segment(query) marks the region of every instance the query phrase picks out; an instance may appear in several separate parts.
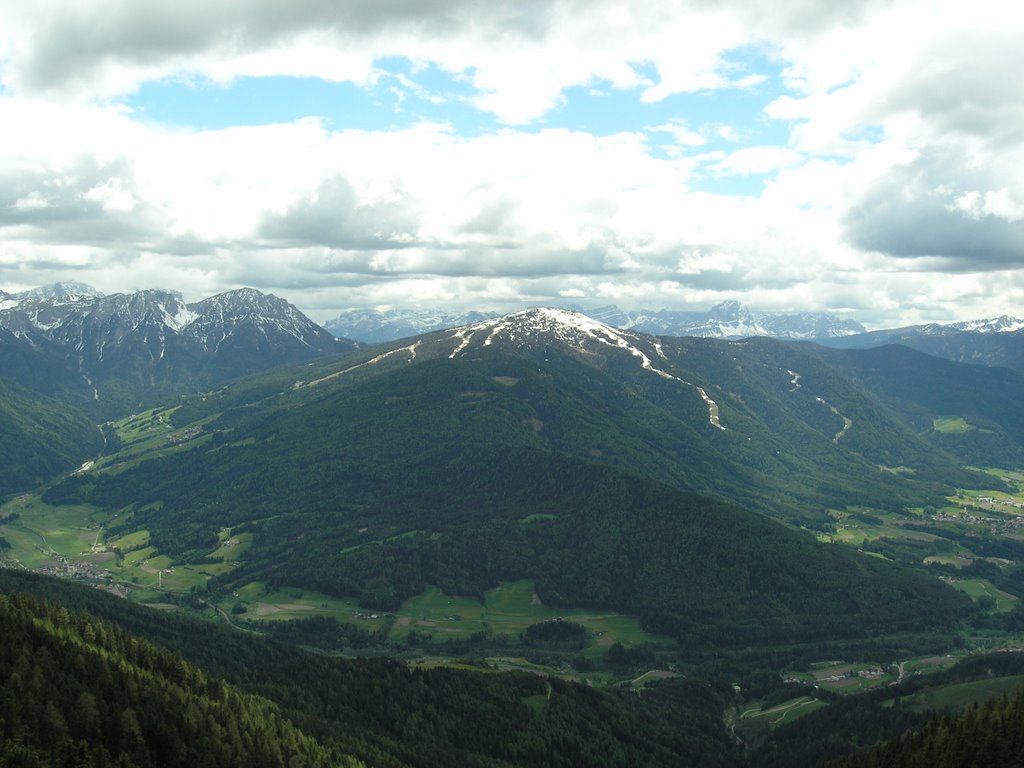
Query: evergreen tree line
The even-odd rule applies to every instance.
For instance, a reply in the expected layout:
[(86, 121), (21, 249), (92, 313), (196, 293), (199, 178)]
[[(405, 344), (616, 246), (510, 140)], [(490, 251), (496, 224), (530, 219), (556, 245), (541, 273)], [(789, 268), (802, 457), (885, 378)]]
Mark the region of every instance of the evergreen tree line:
[[(4, 681), (22, 656), (22, 679), (40, 679), (40, 689), (56, 691), (19, 717), (12, 714), (23, 694), (10, 694), (4, 701), (5, 743), (11, 750), (28, 750), (45, 765), (57, 764), (84, 742), (95, 765), (179, 765), (154, 762), (167, 752), (203, 763), (198, 753), (207, 750), (223, 765), (262, 765), (247, 747), (283, 743), (307, 744), (309, 765), (326, 755), (341, 765), (351, 756), (370, 765), (392, 768), (460, 765), (493, 768), (520, 766), (653, 766), (680, 764), (732, 767), (738, 756), (720, 716), (732, 693), (727, 687), (679, 680), (648, 688), (641, 697), (629, 690), (601, 690), (526, 673), (488, 673), (459, 669), (419, 669), (391, 659), (345, 659), (313, 654), (224, 627), (136, 606), (75, 584), (0, 570), (0, 592), (33, 590), (69, 605), (63, 608), (18, 594), (5, 599), (26, 628), (43, 615), (42, 637), (52, 661), (36, 666), (36, 654), (23, 652), (29, 642), (20, 631), (0, 633), (0, 647), (12, 666), (0, 668)], [(52, 756), (37, 719), (51, 701), (67, 725), (67, 751)], [(131, 684), (112, 671), (110, 690), (93, 660), (82, 666), (77, 657), (87, 655), (82, 645), (99, 644), (98, 657), (119, 669), (144, 669)], [(98, 734), (82, 732), (76, 708), (83, 693), (95, 697), (100, 723)], [(147, 751), (132, 752), (122, 743), (124, 711), (134, 711)], [(243, 750), (235, 763), (232, 721)], [(194, 723), (210, 730), (189, 731), (193, 711), (203, 714)], [(80, 640), (85, 626), (92, 627), (96, 641)], [(283, 750), (283, 755), (301, 765), (302, 753)], [(116, 627), (95, 617), (98, 613), (124, 626)], [(51, 632), (46, 621), (67, 629)], [(217, 748), (203, 740), (226, 740)]]
[(920, 730), (907, 732), (896, 738), (862, 752), (828, 763), (829, 768), (984, 768), (991, 766), (1020, 766), (1024, 761), (1024, 690), (1013, 697), (999, 697), (968, 707), (960, 713), (932, 719)]
[(0, 596), (0, 765), (35, 766), (63, 765), (136, 767), (257, 766), (268, 768), (318, 768), (335, 765), (358, 765), (357, 761), (328, 750), (287, 722), (275, 705), (217, 680), (177, 656), (92, 617), (21, 594)]

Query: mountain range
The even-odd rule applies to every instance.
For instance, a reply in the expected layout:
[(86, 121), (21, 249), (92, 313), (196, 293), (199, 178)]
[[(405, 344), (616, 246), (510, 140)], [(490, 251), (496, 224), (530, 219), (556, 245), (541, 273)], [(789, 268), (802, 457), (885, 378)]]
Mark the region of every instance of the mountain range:
[(815, 528), (829, 524), (828, 509), (858, 505), (897, 510), (914, 503), (940, 503), (955, 485), (969, 487), (986, 482), (904, 426), (899, 415), (810, 353), (774, 340), (661, 339), (614, 328), (568, 310), (534, 309), (369, 350), (270, 371), (188, 400), (166, 415), (178, 438), (145, 454), (111, 459), (57, 484), (42, 496), (48, 504), (77, 504), (129, 514), (110, 528), (111, 537), (144, 534), (155, 549), (179, 562), (203, 562), (217, 547), (222, 530), (254, 534), (253, 548), (218, 582), (226, 590), (269, 582), (358, 597), (369, 609), (392, 610), (433, 583), (449, 594), (479, 595), (501, 582), (532, 578), (544, 603), (631, 611), (650, 628), (688, 644), (804, 641), (947, 625), (965, 614), (969, 602), (934, 579), (892, 563), (825, 546), (751, 511)]
[[(857, 322), (826, 313), (754, 313), (736, 301), (726, 301), (706, 311), (644, 310), (625, 312), (613, 305), (592, 308), (570, 305), (564, 308), (579, 312), (609, 325), (652, 335), (689, 336), (732, 339), (759, 336), (794, 339), (819, 340), (863, 333), (865, 329)], [(376, 344), (496, 318), (498, 313), (474, 311), (462, 313), (451, 313), (435, 309), (427, 310), (393, 309), (381, 311), (352, 309), (342, 313), (336, 318), (325, 323), (325, 327), (337, 336)]]
[(248, 288), (230, 291), (187, 305), (176, 292), (153, 289), (106, 296), (81, 283), (61, 283), (26, 292), (0, 295), (0, 364), (5, 375), (30, 388), (68, 397), (100, 419), (154, 401), (276, 365), (352, 349), (355, 343), (336, 339), (285, 300)]
[[(836, 348), (863, 349), (896, 344), (957, 362), (991, 366), (1003, 366), (1024, 372), (1024, 320), (1006, 316), (945, 324), (936, 323), (868, 331), (856, 321), (829, 313), (811, 312), (770, 313), (752, 311), (737, 301), (725, 301), (706, 311), (652, 310), (624, 311), (614, 305), (587, 308), (575, 304), (564, 307), (614, 327), (656, 336), (715, 338), (735, 340), (756, 337), (809, 341)], [(370, 344), (381, 344), (400, 339), (497, 318), (499, 313), (475, 311), (453, 313), (440, 310), (389, 309), (385, 311), (352, 309), (325, 323), (325, 327), (335, 335)]]
[[(624, 327), (614, 309), (586, 314), (563, 308), (534, 308), (368, 346), (336, 340), (283, 300), (247, 288), (188, 304), (168, 290), (102, 296), (85, 285), (64, 284), (0, 299), (0, 494), (11, 497), (0, 509), (0, 558), (18, 568), (68, 566), (82, 579), (156, 605), (209, 615), (250, 631), (214, 635), (157, 610), (142, 614), (16, 573), (0, 573), (0, 591), (41, 591), (127, 623), (165, 647), (154, 651), (92, 618), (0, 594), (4, 673), (33, 704), (24, 718), (13, 700), (0, 700), (0, 759), (44, 760), (57, 730), (62, 754), (147, 764), (167, 743), (178, 751), (236, 728), (236, 755), (271, 754), (275, 738), (317, 759), (328, 752), (380, 765), (745, 764), (722, 720), (767, 707), (751, 691), (783, 702), (796, 695), (777, 673), (821, 659), (936, 659), (977, 635), (1024, 627), (1024, 553), (1013, 512), (966, 514), (984, 493), (1012, 500), (1011, 472), (1024, 464), (1024, 376), (1008, 367), (968, 365), (892, 344), (860, 349), (765, 337), (766, 320), (732, 304), (702, 326), (734, 329), (738, 338), (650, 334)], [(100, 657), (176, 688), (161, 720), (145, 690), (103, 706), (108, 689), (79, 672)], [(256, 633), (329, 650), (462, 660), (490, 674), (286, 651)], [(663, 678), (639, 697), (562, 682), (596, 670), (604, 682), (642, 680), (656, 663)], [(236, 709), (242, 722), (206, 727), (194, 716), (237, 698), (225, 684), (270, 697)], [(508, 611), (550, 610), (547, 626), (501, 623), (501, 601)], [(897, 735), (903, 711), (879, 702), (870, 716)], [(491, 673), (519, 657), (551, 678)], [(957, 330), (972, 337), (1011, 337), (1009, 322)], [(812, 764), (779, 746), (761, 765)], [(865, 733), (830, 705), (845, 725), (844, 750)], [(531, 636), (576, 636), (580, 645), (536, 644)], [(27, 649), (42, 644), (54, 662), (32, 660)], [(815, 708), (828, 697), (803, 687)], [(272, 719), (277, 704), (296, 726)], [(265, 620), (287, 609), (297, 620)]]
[(867, 332), (842, 338), (836, 337), (821, 342), (839, 348), (868, 348), (891, 344), (909, 347), (924, 353), (954, 361), (976, 365), (1008, 367), (1018, 371), (1024, 371), (1024, 320), (1005, 316), (994, 318), (947, 324), (927, 324)]

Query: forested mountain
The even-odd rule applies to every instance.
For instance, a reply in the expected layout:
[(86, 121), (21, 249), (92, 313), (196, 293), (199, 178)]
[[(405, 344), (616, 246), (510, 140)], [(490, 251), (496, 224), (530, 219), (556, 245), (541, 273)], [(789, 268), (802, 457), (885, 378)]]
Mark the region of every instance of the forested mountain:
[[(84, 502), (134, 513), (110, 533), (146, 530), (157, 549), (181, 560), (205, 557), (224, 527), (255, 533), (252, 552), (223, 580), (226, 587), (260, 579), (360, 597), (368, 607), (389, 608), (433, 583), (452, 593), (477, 594), (500, 581), (533, 577), (545, 602), (614, 608), (640, 615), (647, 625), (689, 643), (778, 642), (948, 625), (970, 612), (968, 601), (935, 580), (856, 553), (820, 546), (808, 537), (707, 495), (723, 496), (790, 519), (826, 519), (821, 505), (864, 502), (894, 506), (941, 491), (943, 475), (970, 482), (971, 477), (884, 412), (866, 393), (848, 384), (813, 357), (780, 345), (656, 339), (616, 331), (572, 312), (537, 310), (419, 339), (390, 350), (276, 372), (184, 405), (171, 418), (193, 438), (126, 469), (102, 469), (66, 480), (43, 496), (49, 503)], [(919, 476), (910, 478), (877, 468), (879, 463), (914, 466)]]
[(12, 493), (29, 490), (79, 466), (86, 460), (97, 456), (103, 447), (103, 438), (98, 428), (78, 411), (57, 401), (27, 390), (4, 378), (0, 378), (0, 499)]
[(845, 376), (871, 391), (903, 419), (908, 426), (935, 446), (958, 457), (962, 462), (979, 466), (1001, 466), (1009, 468), (1024, 466), (1024, 374), (1005, 368), (959, 364), (900, 346), (888, 345), (879, 348), (863, 350), (820, 350), (821, 357)]
[(893, 329), (886, 329), (820, 340), (830, 346), (845, 349), (863, 349), (895, 344), (908, 347), (929, 355), (968, 364), (1010, 368), (1019, 372), (1024, 371), (1024, 321), (1006, 316), (995, 318), (948, 324), (929, 324)]
[[(576, 655), (581, 625), (558, 624), (573, 640), (536, 639), (538, 624), (506, 636), (489, 624), (480, 639), (430, 648), (450, 660), (476, 642), (538, 654), (567, 675), (596, 664), (613, 680), (641, 659), (685, 665), (684, 680), (664, 680), (643, 693), (590, 689), (542, 676), (415, 668), (387, 659), (344, 660), (313, 656), (234, 629), (216, 628), (2, 571), (6, 591), (32, 590), (90, 611), (92, 619), (14, 599), (7, 642), (16, 663), (29, 623), (45, 632), (33, 641), (61, 660), (32, 674), (80, 697), (40, 700), (40, 716), (68, 737), (52, 747), (24, 720), (3, 715), (8, 754), (31, 765), (71, 759), (144, 764), (157, 753), (150, 730), (177, 757), (211, 736), (193, 728), (190, 701), (225, 743), (222, 763), (283, 740), (297, 760), (356, 759), (377, 765), (739, 765), (743, 761), (721, 718), (764, 673), (755, 666), (877, 652), (887, 658), (947, 650), (967, 631), (1019, 626), (1017, 545), (956, 521), (924, 537), (956, 553), (935, 569), (884, 537), (905, 530), (920, 535), (926, 507), (948, 506), (950, 495), (1000, 482), (963, 465), (1014, 467), (1021, 454), (1024, 414), (1017, 373), (947, 362), (898, 347), (845, 351), (775, 340), (654, 337), (618, 329), (567, 310), (534, 309), (376, 347), (276, 367), (105, 426), (105, 434), (55, 401), (5, 384), (0, 425), (11, 425), (17, 476), (41, 484), (95, 456), (98, 461), (23, 498), (31, 526), (15, 521), (3, 529), (38, 561), (47, 515), (53, 514), (54, 541), (89, 541), (96, 564), (118, 564), (129, 554), (150, 559), (148, 592), (164, 606), (228, 615), (240, 593), (296, 588), (367, 611), (393, 613), (432, 591), (485, 605), (497, 586), (528, 582), (526, 598), (560, 611), (603, 611), (638, 618), (657, 652), (600, 642), (584, 630), (589, 656)], [(97, 704), (98, 732), (81, 732), (73, 707), (89, 687), (73, 677), (94, 637), (114, 633), (97, 620), (107, 618), (200, 666), (204, 689), (181, 688), (201, 672), (158, 677), (187, 663), (152, 649), (118, 663), (124, 668), (159, 662), (147, 675), (169, 691), (160, 705), (173, 715), (163, 732), (123, 697), (108, 711)], [(215, 350), (200, 366), (210, 381), (273, 351), (245, 315), (276, 312), (274, 298), (243, 291), (186, 307), (160, 299), (200, 350)], [(33, 347), (11, 331), (10, 370), (59, 396), (69, 369), (51, 353), (60, 339), (40, 336)], [(110, 375), (95, 397), (139, 392), (114, 361), (144, 348), (182, 362), (186, 334), (140, 337), (124, 325), (124, 343), (100, 350)], [(313, 632), (336, 635), (320, 647), (369, 653), (370, 634), (354, 622), (274, 623), (273, 634), (315, 644)], [(839, 755), (868, 733), (883, 739), (905, 723), (879, 703), (866, 726), (851, 729), (837, 750), (802, 736), (810, 756)], [(887, 529), (862, 549), (817, 543), (835, 533), (838, 519)], [(966, 575), (947, 561), (959, 562), (1009, 607), (984, 607), (947, 583)], [(752, 765), (785, 765), (787, 731), (759, 739)], [(374, 635), (374, 652), (413, 653), (421, 634), (410, 625), (401, 633)], [(136, 717), (147, 751), (126, 748), (127, 709)], [(15, 301), (97, 302), (70, 289)], [(222, 700), (245, 721), (237, 740), (215, 709)], [(160, 586), (177, 566), (196, 580), (175, 593)], [(103, 658), (143, 647), (123, 638), (99, 651)], [(244, 730), (266, 721), (274, 725), (262, 735)], [(775, 671), (776, 682), (771, 697), (788, 693)], [(226, 562), (226, 546), (245, 540)], [(181, 380), (200, 385), (184, 366)]]

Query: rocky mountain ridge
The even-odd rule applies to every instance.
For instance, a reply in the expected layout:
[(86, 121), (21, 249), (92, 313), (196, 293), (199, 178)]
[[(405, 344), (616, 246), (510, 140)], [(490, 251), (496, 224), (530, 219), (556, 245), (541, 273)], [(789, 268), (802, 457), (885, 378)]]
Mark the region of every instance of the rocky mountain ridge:
[[(564, 308), (579, 312), (608, 325), (653, 335), (735, 339), (757, 336), (807, 340), (816, 340), (863, 333), (865, 329), (859, 323), (827, 313), (754, 313), (737, 301), (725, 301), (707, 311), (649, 310), (624, 311), (615, 305), (587, 308), (577, 305), (569, 305)], [(497, 318), (499, 314), (492, 312), (449, 313), (438, 309), (391, 309), (386, 311), (366, 310), (348, 310), (324, 325), (334, 335), (368, 343), (380, 343)]]
[(297, 362), (354, 348), (355, 343), (338, 340), (284, 299), (249, 288), (233, 290), (187, 305), (179, 292), (155, 289), (105, 295), (83, 284), (61, 283), (25, 292), (0, 296), (0, 359), (13, 362), (5, 366), (5, 374), (32, 388), (39, 388), (18, 371), (46, 369), (61, 371), (55, 389), (83, 394), (95, 401), (114, 396), (137, 398), (141, 392), (207, 385), (284, 363)]

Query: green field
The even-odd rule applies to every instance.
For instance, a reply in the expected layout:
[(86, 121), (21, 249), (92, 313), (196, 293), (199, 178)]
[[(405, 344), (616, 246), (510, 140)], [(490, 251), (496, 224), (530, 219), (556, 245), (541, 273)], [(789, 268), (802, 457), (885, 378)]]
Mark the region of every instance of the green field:
[(106, 515), (94, 508), (80, 505), (72, 506), (50, 507), (34, 496), (21, 496), (2, 506), (3, 518), (13, 515), (18, 516), (12, 520), (0, 519), (0, 534), (12, 545), (7, 557), (32, 570), (52, 562), (58, 556), (93, 563), (111, 558), (100, 558), (93, 545), (102, 541), (101, 527)]
[(826, 703), (809, 696), (800, 696), (767, 709), (761, 709), (757, 707), (750, 708), (741, 713), (739, 717), (741, 721), (761, 721), (757, 724), (766, 724), (771, 729), (791, 722), (818, 709), (825, 707)]
[(172, 452), (184, 449), (187, 443), (194, 446), (194, 440), (209, 440), (208, 436), (203, 435), (202, 428), (210, 419), (205, 419), (182, 430), (174, 428), (169, 419), (178, 406), (168, 408), (159, 408), (132, 415), (113, 422), (113, 429), (121, 444), (117, 452), (97, 461), (90, 471), (120, 472), (160, 453)]
[[(68, 576), (76, 568), (78, 577), (92, 580), (121, 582), (130, 587), (129, 598), (145, 602), (166, 599), (166, 593), (181, 593), (205, 586), (212, 574), (230, 567), (230, 559), (239, 557), (251, 542), (251, 535), (244, 534), (237, 537), (237, 550), (223, 544), (214, 554), (229, 560), (227, 564), (199, 566), (178, 565), (149, 545), (149, 532), (142, 530), (111, 540), (105, 538), (106, 525), (117, 522), (118, 514), (82, 505), (49, 506), (37, 496), (26, 495), (13, 500), (2, 507), (4, 519), (0, 519), (0, 533), (12, 546), (6, 557), (27, 569)], [(91, 566), (93, 570), (82, 571), (82, 566)], [(15, 514), (13, 521), (5, 519)]]
[(939, 540), (939, 536), (923, 531), (907, 529), (907, 523), (918, 524), (922, 522), (919, 515), (909, 514), (899, 515), (894, 513), (854, 508), (842, 511), (830, 509), (830, 516), (834, 522), (834, 532), (818, 534), (818, 539), (828, 543), (840, 543), (859, 547), (869, 542), (884, 538), (909, 540), (923, 542), (934, 542)]
[(895, 681), (898, 673), (890, 666), (869, 662), (850, 662), (838, 660), (813, 663), (809, 671), (790, 672), (790, 678), (815, 685), (823, 689), (839, 693), (855, 693), (883, 686)]
[(953, 586), (969, 595), (976, 602), (984, 597), (988, 597), (995, 601), (995, 612), (1010, 612), (1018, 601), (1016, 597), (994, 587), (987, 579), (958, 579), (951, 582)]
[(957, 416), (946, 416), (944, 417), (939, 417), (933, 420), (933, 431), (945, 434), (963, 434), (976, 429), (966, 422), (964, 418)]
[(574, 621), (584, 626), (589, 634), (584, 652), (588, 656), (603, 656), (616, 641), (628, 647), (649, 644), (671, 644), (672, 640), (644, 632), (637, 618), (617, 613), (577, 608), (555, 608), (544, 605), (536, 595), (532, 581), (525, 580), (503, 584), (485, 593), (483, 605), (471, 598), (448, 596), (434, 588), (405, 602), (397, 612), (391, 635), (393, 640), (404, 641), (410, 631), (431, 635), (433, 640), (458, 639), (482, 632), (518, 638), (531, 624), (558, 618)]
[(524, 580), (501, 585), (487, 592), (483, 604), (474, 598), (447, 595), (433, 587), (407, 600), (392, 614), (380, 613), (361, 608), (356, 598), (339, 598), (304, 589), (284, 588), (268, 593), (263, 582), (253, 582), (220, 601), (218, 606), (229, 612), (238, 604), (245, 606), (245, 614), (235, 614), (249, 621), (269, 621), (328, 616), (373, 632), (391, 622), (390, 638), (394, 643), (407, 643), (411, 632), (417, 633), (420, 644), (436, 645), (451, 640), (464, 640), (476, 635), (499, 637), (503, 635), (516, 642), (529, 625), (546, 620), (561, 618), (582, 624), (588, 631), (584, 655), (602, 658), (616, 641), (630, 647), (647, 644), (674, 645), (670, 639), (644, 632), (637, 618), (616, 613), (576, 608), (554, 608), (543, 605), (535, 593), (533, 582)]
[(1024, 687), (1024, 675), (1013, 675), (950, 685), (937, 688), (926, 689), (902, 700), (902, 705), (911, 709), (922, 712), (932, 710), (958, 709), (971, 704), (981, 702), (996, 696), (1013, 694)]
[(238, 618), (250, 621), (278, 621), (309, 618), (317, 616), (333, 618), (340, 622), (353, 623), (368, 631), (375, 631), (386, 625), (390, 618), (387, 614), (379, 614), (361, 609), (356, 598), (338, 598), (311, 590), (285, 587), (269, 592), (263, 582), (252, 582), (240, 588), (235, 592), (219, 601), (218, 606), (228, 613), (239, 603), (246, 609), (244, 613), (236, 614)]

